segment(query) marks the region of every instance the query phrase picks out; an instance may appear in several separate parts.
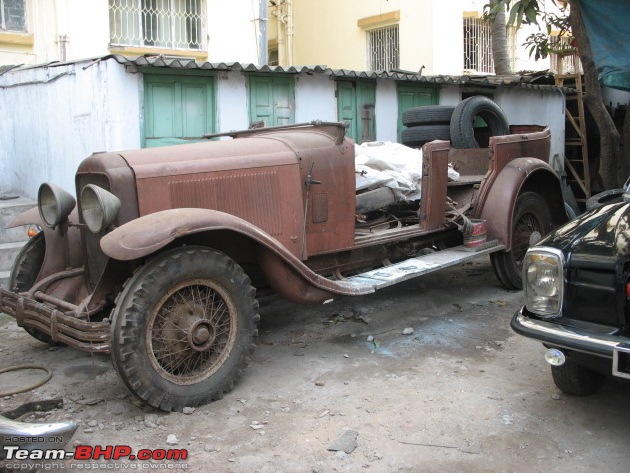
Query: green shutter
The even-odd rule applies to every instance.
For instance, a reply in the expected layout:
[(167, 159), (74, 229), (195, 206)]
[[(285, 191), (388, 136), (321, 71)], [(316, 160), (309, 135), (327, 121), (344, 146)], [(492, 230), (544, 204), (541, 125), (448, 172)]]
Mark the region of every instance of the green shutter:
[(397, 127), (398, 137), (398, 141), (400, 141), (401, 133), (404, 128), (402, 122), (402, 115), (404, 111), (410, 108), (427, 105), (438, 105), (438, 89), (430, 88), (420, 86), (404, 85), (400, 85), (398, 88), (398, 123)]
[(294, 114), (295, 110), (294, 101), (294, 83), (292, 77), (286, 77), (278, 76), (272, 77), (252, 76), (249, 78), (250, 118), (250, 123), (264, 121), (266, 126), (270, 126), (291, 124), (295, 122)]
[(358, 143), (375, 140), (375, 84), (372, 82), (367, 82), (359, 81), (355, 82), (349, 81), (339, 81), (337, 84), (337, 94), (338, 120), (343, 121), (348, 121), (350, 125), (346, 133), (350, 137)]
[(145, 110), (144, 147), (151, 147), (203, 140), (202, 135), (214, 132), (214, 88), (213, 77), (182, 77), (170, 75), (164, 76), (148, 74), (145, 77)]

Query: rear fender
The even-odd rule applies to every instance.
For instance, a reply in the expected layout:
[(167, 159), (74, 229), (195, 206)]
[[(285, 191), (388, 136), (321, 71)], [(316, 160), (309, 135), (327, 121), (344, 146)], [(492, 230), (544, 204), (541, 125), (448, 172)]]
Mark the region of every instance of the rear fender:
[(301, 303), (320, 303), (334, 298), (335, 294), (354, 295), (373, 292), (373, 289), (357, 292), (355, 288), (324, 278), (311, 270), (277, 240), (249, 222), (233, 215), (214, 210), (193, 208), (180, 208), (153, 213), (131, 221), (112, 231), (101, 239), (101, 248), (106, 255), (116, 260), (129, 261), (152, 255), (176, 240), (191, 235), (224, 230), (243, 235), (257, 247), (258, 261), (270, 285), (284, 297)]
[(539, 193), (549, 205), (551, 211), (554, 227), (567, 221), (560, 181), (553, 168), (543, 161), (535, 158), (518, 158), (509, 162), (498, 175), (487, 195), (482, 208), (475, 216), (487, 221), (487, 240), (497, 240), (506, 247), (506, 251), (511, 250), (512, 240), (513, 214), (516, 201), (518, 196), (521, 192), (532, 191)]

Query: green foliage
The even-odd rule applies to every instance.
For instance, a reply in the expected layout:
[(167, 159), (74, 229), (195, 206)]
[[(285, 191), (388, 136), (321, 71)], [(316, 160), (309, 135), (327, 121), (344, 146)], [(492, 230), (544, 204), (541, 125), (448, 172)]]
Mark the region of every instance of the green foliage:
[(569, 45), (574, 41), (570, 33), (568, 10), (567, 4), (559, 4), (553, 0), (560, 11), (559, 15), (553, 12), (550, 13), (540, 7), (543, 0), (496, 0), (484, 5), (484, 19), (492, 22), (503, 8), (508, 14), (507, 25), (518, 28), (523, 24), (529, 24), (538, 25), (539, 31), (528, 36), (524, 44), (531, 56), (537, 60), (546, 58), (550, 53), (565, 54), (576, 52), (573, 46), (563, 46), (551, 38), (564, 37), (569, 38)]

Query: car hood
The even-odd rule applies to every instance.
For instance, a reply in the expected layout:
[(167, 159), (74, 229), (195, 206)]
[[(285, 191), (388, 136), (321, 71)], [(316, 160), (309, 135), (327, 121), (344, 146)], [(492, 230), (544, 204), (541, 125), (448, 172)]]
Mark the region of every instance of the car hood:
[(564, 252), (570, 266), (591, 267), (598, 267), (602, 269), (613, 269), (620, 260), (626, 260), (630, 252), (630, 204), (624, 203), (617, 203), (604, 206), (586, 213), (561, 227), (540, 242), (541, 246), (552, 246), (560, 249)]

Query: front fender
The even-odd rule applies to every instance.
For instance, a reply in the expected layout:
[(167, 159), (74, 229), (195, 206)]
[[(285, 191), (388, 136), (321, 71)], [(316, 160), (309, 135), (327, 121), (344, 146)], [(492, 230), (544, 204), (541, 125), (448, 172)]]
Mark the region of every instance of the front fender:
[(208, 231), (227, 230), (244, 235), (261, 246), (260, 258), (272, 286), (285, 297), (299, 302), (320, 303), (332, 298), (334, 294), (355, 295), (371, 293), (373, 289), (366, 287), (359, 289), (355, 286), (339, 281), (332, 281), (317, 274), (310, 269), (276, 239), (249, 222), (233, 215), (214, 210), (191, 208), (180, 208), (153, 213), (131, 221), (114, 230), (102, 238), (100, 244), (104, 253), (113, 259), (126, 261), (141, 258), (154, 253), (180, 237)]
[(103, 252), (108, 256), (117, 260), (128, 261), (144, 257), (156, 252), (178, 238), (197, 233), (214, 230), (231, 230), (245, 235), (261, 244), (287, 256), (294, 256), (276, 240), (268, 234), (249, 222), (233, 215), (214, 210), (195, 208), (179, 208), (152, 213), (133, 220), (117, 228), (103, 237), (100, 242)]
[(534, 158), (518, 158), (509, 162), (500, 172), (489, 191), (478, 216), (487, 221), (487, 236), (488, 240), (496, 239), (506, 247), (506, 251), (511, 250), (512, 240), (513, 214), (516, 199), (521, 192), (530, 191), (538, 192), (548, 202), (555, 226), (567, 221), (560, 181), (557, 175), (551, 166), (542, 160)]

